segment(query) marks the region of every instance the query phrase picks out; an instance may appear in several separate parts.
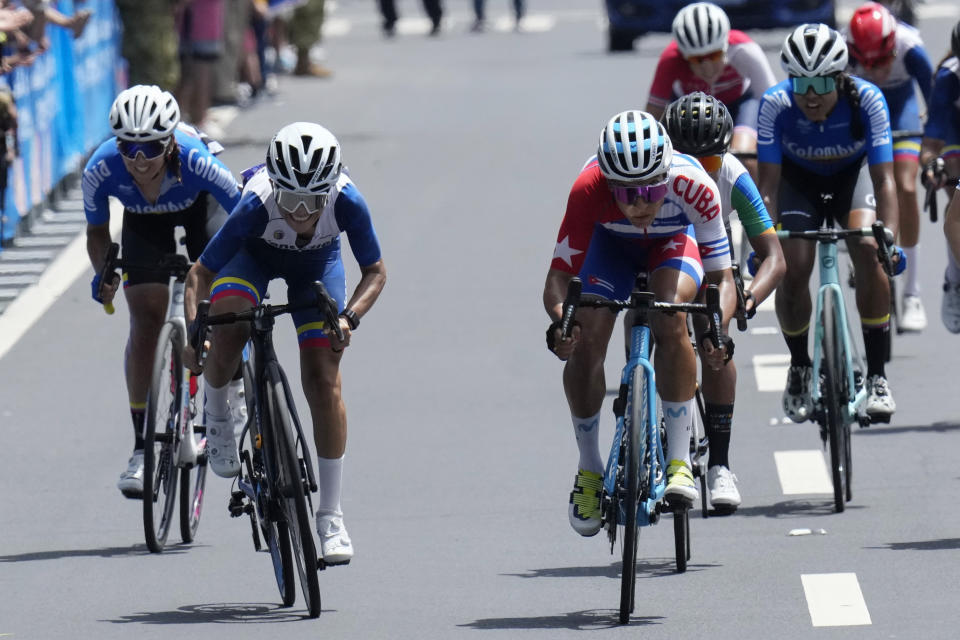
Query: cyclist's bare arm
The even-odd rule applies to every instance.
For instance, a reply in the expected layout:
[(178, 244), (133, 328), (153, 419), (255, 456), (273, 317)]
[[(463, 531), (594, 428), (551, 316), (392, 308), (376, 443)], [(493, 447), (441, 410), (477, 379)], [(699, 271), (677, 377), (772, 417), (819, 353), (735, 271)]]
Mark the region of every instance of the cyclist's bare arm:
[(944, 219), (944, 232), (951, 252), (956, 261), (960, 263), (960, 189), (956, 189), (954, 193)]
[(893, 169), (893, 162), (870, 165), (869, 170), (873, 184), (877, 210), (877, 218), (897, 237), (899, 226), (899, 210), (897, 198), (896, 184)]
[(384, 287), (386, 280), (386, 269), (384, 263), (381, 259), (372, 264), (361, 268), (361, 278), (346, 307), (354, 311), (361, 318), (375, 303)]
[[(561, 319), (563, 311), (563, 303), (566, 297), (569, 283), (573, 279), (573, 274), (556, 269), (549, 269), (544, 287), (543, 298), (544, 307), (552, 322), (557, 322)], [(571, 339), (566, 341), (562, 340), (561, 331), (558, 325), (554, 330), (555, 353), (561, 360), (565, 360), (571, 355), (580, 336), (580, 326), (574, 325), (571, 335)]]
[(775, 232), (770, 230), (749, 239), (752, 248), (755, 252), (760, 265), (748, 289), (752, 297), (746, 301), (745, 307), (748, 312), (754, 309), (770, 295), (779, 284), (786, 270), (786, 264), (781, 246)]
[(188, 326), (193, 322), (196, 316), (198, 302), (209, 298), (210, 289), (216, 274), (198, 260), (192, 266), (186, 277), (184, 297), (184, 309), (185, 319)]
[[(108, 249), (112, 241), (108, 223), (97, 225), (87, 225), (86, 233), (87, 241), (87, 253), (95, 273), (99, 274), (102, 270), (107, 258)], [(100, 294), (104, 304), (112, 302), (119, 286), (119, 281), (101, 282)]]
[(758, 162), (758, 184), (757, 186), (771, 220), (775, 226), (779, 223), (778, 195), (781, 177), (781, 165), (776, 163)]
[(657, 106), (652, 104), (653, 103), (648, 102), (644, 110), (652, 115), (655, 119), (660, 120), (665, 110), (665, 108), (661, 106)]

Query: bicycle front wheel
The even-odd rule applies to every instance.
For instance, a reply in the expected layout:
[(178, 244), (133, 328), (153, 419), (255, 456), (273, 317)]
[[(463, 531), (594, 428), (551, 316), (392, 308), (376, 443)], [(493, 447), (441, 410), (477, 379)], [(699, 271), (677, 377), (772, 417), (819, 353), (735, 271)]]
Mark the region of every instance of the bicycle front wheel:
[(829, 441), (835, 510), (843, 513), (845, 506), (845, 501), (850, 499), (849, 481), (850, 477), (850, 437), (849, 426), (844, 417), (844, 406), (848, 401), (846, 367), (839, 318), (839, 306), (841, 302), (836, 299), (836, 291), (826, 290), (821, 319), (823, 326), (822, 355), (823, 388), (822, 397)]
[(177, 479), (176, 457), (179, 426), (179, 400), (181, 396), (182, 375), (183, 369), (181, 358), (183, 338), (176, 323), (166, 322), (161, 329), (155, 354), (151, 383), (147, 399), (144, 440), (143, 517), (146, 544), (152, 553), (163, 551), (169, 531), (177, 496)]
[(619, 618), (620, 624), (627, 624), (634, 609), (636, 578), (636, 560), (638, 545), (637, 509), (640, 497), (640, 475), (641, 461), (640, 454), (647, 423), (643, 418), (649, 415), (650, 408), (646, 403), (646, 387), (647, 379), (641, 367), (636, 367), (633, 373), (630, 410), (625, 413), (621, 457), (623, 468), (622, 474), (618, 474), (622, 483), (617, 492), (624, 513), (622, 547), (621, 596)]
[(267, 376), (269, 387), (267, 398), (273, 431), (273, 443), (276, 449), (277, 471), (277, 486), (280, 492), (281, 508), (288, 526), (292, 550), (298, 569), (301, 587), (310, 618), (318, 617), (321, 612), (321, 601), (319, 588), (317, 552), (313, 537), (312, 516), (307, 509), (305, 497), (307, 490), (306, 477), (295, 443), (295, 430), (291, 413), (292, 407), (288, 406), (284, 379), (277, 364), (271, 363), (268, 367)]
[[(183, 467), (180, 471), (180, 493), (179, 507), (181, 540), (185, 543), (191, 543), (195, 538), (199, 525), (203, 502), (207, 469), (207, 461), (204, 434), (195, 432), (192, 428), (187, 430), (187, 437), (193, 438), (197, 456), (196, 462), (190, 467)], [(190, 387), (190, 418), (194, 426), (202, 421), (204, 402), (204, 385), (199, 376), (189, 375), (187, 383)]]

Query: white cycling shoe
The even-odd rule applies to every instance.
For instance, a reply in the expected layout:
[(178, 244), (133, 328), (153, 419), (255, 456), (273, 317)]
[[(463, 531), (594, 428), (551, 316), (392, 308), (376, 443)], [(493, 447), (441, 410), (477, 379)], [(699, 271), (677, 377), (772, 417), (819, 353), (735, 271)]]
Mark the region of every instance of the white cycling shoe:
[(221, 417), (206, 413), (204, 421), (206, 432), (206, 447), (209, 465), (215, 474), (221, 477), (230, 478), (240, 474), (240, 463), (238, 446), (234, 432), (234, 420), (232, 416)]
[(741, 503), (741, 497), (736, 485), (736, 476), (725, 466), (717, 465), (709, 468), (707, 472), (707, 487), (710, 504), (720, 512), (730, 512), (736, 509)]
[(144, 454), (143, 450), (135, 450), (129, 459), (127, 469), (121, 473), (117, 486), (126, 498), (137, 499), (142, 498), (143, 488), (144, 462)]
[(354, 551), (351, 540), (343, 523), (342, 515), (321, 513), (318, 511), (316, 515), (316, 522), (321, 548), (321, 555), (326, 565), (348, 564), (354, 555)]

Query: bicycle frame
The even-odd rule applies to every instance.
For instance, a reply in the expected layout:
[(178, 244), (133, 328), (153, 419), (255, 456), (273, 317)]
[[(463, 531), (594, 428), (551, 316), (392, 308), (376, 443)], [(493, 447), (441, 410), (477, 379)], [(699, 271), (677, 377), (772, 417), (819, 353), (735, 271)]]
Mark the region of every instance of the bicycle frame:
[[(849, 424), (858, 419), (858, 414), (866, 401), (867, 393), (865, 386), (855, 384), (854, 367), (854, 344), (851, 334), (846, 307), (839, 278), (837, 240), (818, 242), (818, 252), (819, 274), (821, 284), (818, 291), (814, 318), (820, 318), (827, 290), (833, 290), (841, 304), (836, 307), (840, 316), (838, 326), (843, 327), (841, 335), (848, 389), (852, 391), (844, 408), (844, 421)], [(815, 332), (812, 380), (819, 381), (823, 355), (821, 351), (824, 329), (823, 323), (817, 321)], [(812, 400), (815, 406), (819, 406), (821, 402), (820, 385), (815, 383), (812, 387)], [(857, 362), (862, 370), (862, 362)]]
[[(195, 437), (194, 424), (191, 416), (190, 405), (191, 400), (189, 379), (192, 374), (188, 367), (184, 367), (183, 376), (184, 383), (180, 387), (180, 395), (178, 399), (179, 415), (179, 435), (181, 444), (177, 448), (176, 466), (190, 468), (196, 464), (199, 450)], [(185, 283), (178, 278), (174, 281), (171, 291), (171, 296), (168, 308), (167, 322), (175, 323), (178, 327), (179, 333), (186, 340), (187, 334), (184, 312), (184, 297)]]

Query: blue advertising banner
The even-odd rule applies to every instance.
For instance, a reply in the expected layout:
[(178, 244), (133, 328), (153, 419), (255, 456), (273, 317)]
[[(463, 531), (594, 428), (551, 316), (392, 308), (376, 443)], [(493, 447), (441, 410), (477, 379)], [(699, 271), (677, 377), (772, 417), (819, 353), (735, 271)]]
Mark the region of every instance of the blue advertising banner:
[[(93, 12), (81, 37), (74, 40), (71, 30), (50, 24), (45, 29), (50, 42), (49, 49), (38, 56), (32, 65), (15, 69), (4, 78), (13, 91), (18, 115), (19, 155), (9, 169), (7, 190), (2, 201), (4, 220), (2, 236), (4, 241), (14, 237), (19, 220), (42, 201), (63, 177), (79, 168), (84, 156), (109, 135), (108, 112), (117, 91), (120, 60), (119, 49), (119, 28), (113, 0), (84, 0), (83, 7)], [(59, 0), (57, 7), (63, 14), (72, 15), (77, 8), (73, 0)]]

